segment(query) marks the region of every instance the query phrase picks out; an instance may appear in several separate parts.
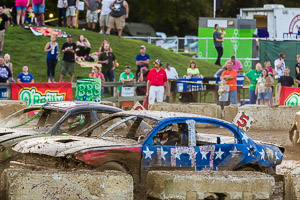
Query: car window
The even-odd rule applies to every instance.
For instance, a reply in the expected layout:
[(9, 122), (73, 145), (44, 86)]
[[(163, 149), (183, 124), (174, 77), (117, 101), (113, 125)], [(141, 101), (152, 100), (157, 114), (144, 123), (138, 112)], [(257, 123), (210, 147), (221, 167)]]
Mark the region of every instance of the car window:
[(206, 123), (197, 123), (195, 124), (196, 130), (196, 142), (197, 146), (215, 144), (236, 144), (237, 142), (236, 138), (232, 132), (232, 131), (222, 126), (214, 125)]
[(188, 146), (188, 127), (186, 123), (172, 123), (174, 124), (169, 124), (160, 129), (157, 133), (153, 138), (153, 145), (156, 146)]
[(92, 136), (103, 137), (120, 137), (130, 139), (132, 139), (136, 141), (140, 141), (144, 139), (153, 128), (156, 124), (156, 122), (152, 120), (147, 119), (135, 116), (124, 117), (119, 116), (114, 118), (113, 118), (95, 128), (92, 133)]
[(105, 113), (102, 112), (104, 111), (97, 111), (97, 115), (99, 120), (101, 120), (106, 117), (110, 115), (111, 114)]
[(60, 133), (67, 133), (73, 135), (71, 134), (77, 133), (85, 128), (86, 128), (92, 124), (92, 120), (91, 117), (90, 112), (85, 112), (87, 113), (78, 113), (70, 115), (67, 119), (64, 120), (60, 126)]

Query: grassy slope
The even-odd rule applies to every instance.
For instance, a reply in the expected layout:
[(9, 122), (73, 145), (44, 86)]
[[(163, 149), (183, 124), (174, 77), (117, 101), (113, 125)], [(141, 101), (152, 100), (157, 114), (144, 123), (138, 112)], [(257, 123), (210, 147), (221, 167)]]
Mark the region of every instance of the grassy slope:
[[(14, 79), (21, 70), (22, 64), (26, 64), (29, 66), (29, 70), (34, 76), (36, 82), (43, 82), (47, 81), (46, 74), (46, 54), (43, 50), (45, 45), (50, 39), (46, 37), (37, 37), (32, 34), (30, 30), (26, 30), (16, 27), (10, 27), (5, 37), (4, 52), (10, 54), (14, 69)], [(114, 36), (109, 36), (110, 43), (120, 65), (120, 67), (116, 69), (116, 79), (123, 70), (125, 65), (131, 65), (134, 72), (135, 72), (135, 57), (138, 52), (139, 54), (139, 47), (143, 44), (147, 46), (147, 52), (151, 57), (151, 62), (158, 58), (164, 63), (169, 62), (176, 68), (180, 76), (186, 75), (186, 69), (191, 58), (181, 55), (179, 55), (141, 41), (128, 39), (119, 39)], [(73, 40), (76, 41), (79, 35), (83, 33), (90, 41), (92, 48), (92, 52), (98, 51), (98, 49), (101, 44), (103, 39), (108, 37), (94, 32), (70, 29), (61, 29), (73, 35)], [(201, 61), (197, 61), (201, 74), (205, 76), (212, 76), (219, 67), (210, 63)], [(88, 76), (91, 70), (90, 68), (82, 68), (76, 65), (75, 72), (75, 76)], [(56, 79), (58, 80), (60, 66), (61, 62), (59, 62), (56, 69)], [(62, 46), (62, 43), (67, 40), (64, 38), (58, 38), (59, 45)], [(67, 76), (64, 81), (69, 81), (69, 77)]]

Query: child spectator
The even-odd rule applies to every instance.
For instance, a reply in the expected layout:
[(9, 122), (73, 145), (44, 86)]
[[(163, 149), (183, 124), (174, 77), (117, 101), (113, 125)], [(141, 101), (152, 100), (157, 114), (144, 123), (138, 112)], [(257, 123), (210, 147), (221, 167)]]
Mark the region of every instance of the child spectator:
[(10, 61), (10, 55), (9, 54), (5, 54), (4, 57), (4, 62), (6, 66), (10, 69), (12, 75), (13, 77), (13, 65)]
[[(89, 75), (89, 78), (97, 78), (101, 79), (101, 83), (105, 82), (105, 80), (104, 76), (100, 71), (99, 67), (98, 66), (94, 66), (92, 69), (92, 71)], [(104, 87), (101, 87), (101, 94), (103, 94), (103, 91)]]
[(272, 97), (272, 90), (271, 86), (275, 83), (274, 82), (272, 77), (268, 75), (268, 73), (267, 69), (263, 69), (262, 73), (257, 82), (255, 94), (259, 97), (258, 98), (260, 105), (268, 105), (270, 106), (269, 102)]
[(46, 58), (47, 66), (47, 71), (48, 83), (55, 82), (55, 70), (59, 55), (59, 49), (56, 37), (57, 36), (53, 35), (51, 37), (51, 41), (47, 43), (44, 49), (45, 52), (47, 52), (47, 60)]
[(37, 20), (34, 13), (33, 14), (33, 10), (32, 6), (29, 6), (26, 13), (25, 21), (29, 24), (37, 24)]
[(82, 57), (89, 57), (90, 52), (91, 48), (91, 45), (87, 38), (83, 35), (80, 35), (78, 40), (76, 44), (76, 52), (77, 56)]
[(230, 88), (225, 79), (222, 79), (221, 81), (221, 85), (219, 85), (219, 91), (218, 89), (219, 96), (219, 100), (222, 111), (222, 116), (224, 116), (224, 107), (229, 105), (228, 96), (229, 98), (229, 92)]
[(190, 77), (199, 77), (200, 73), (198, 67), (197, 69), (197, 65), (196, 62), (192, 60), (191, 62), (190, 60), (190, 64), (188, 69), (187, 70), (187, 75)]
[(25, 64), (22, 68), (23, 73), (22, 71), (17, 77), (17, 83), (34, 83), (34, 78), (32, 74), (28, 72), (28, 66), (26, 65)]
[[(101, 46), (99, 48), (98, 55), (99, 55), (105, 51), (104, 46), (106, 44), (110, 44), (108, 39), (104, 39)], [(112, 52), (112, 49), (111, 46), (109, 51)]]

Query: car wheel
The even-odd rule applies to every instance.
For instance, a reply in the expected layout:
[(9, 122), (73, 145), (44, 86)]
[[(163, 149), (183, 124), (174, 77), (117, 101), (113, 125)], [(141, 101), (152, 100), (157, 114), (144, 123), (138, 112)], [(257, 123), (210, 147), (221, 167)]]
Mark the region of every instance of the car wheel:
[(292, 141), (293, 146), (299, 146), (300, 144), (298, 143), (299, 135), (299, 131), (298, 130), (294, 130), (293, 134)]
[(236, 170), (237, 171), (260, 171), (254, 168), (255, 167), (246, 166), (244, 167), (242, 167)]
[(120, 171), (126, 173), (128, 173), (128, 171), (120, 164), (116, 162), (110, 162), (106, 163), (96, 168), (97, 171), (101, 171), (110, 170)]

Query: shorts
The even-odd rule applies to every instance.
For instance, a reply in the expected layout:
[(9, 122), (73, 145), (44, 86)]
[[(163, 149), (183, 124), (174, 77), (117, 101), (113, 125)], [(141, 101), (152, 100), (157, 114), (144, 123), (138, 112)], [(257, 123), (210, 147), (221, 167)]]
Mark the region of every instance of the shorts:
[(263, 99), (267, 100), (271, 99), (271, 95), (272, 97), (271, 93), (258, 93), (258, 99)]
[(98, 19), (98, 11), (96, 10), (97, 11), (92, 11), (88, 10), (87, 13), (86, 17), (87, 23), (97, 23)]
[(119, 30), (124, 28), (125, 26), (125, 15), (117, 18), (110, 16), (109, 19), (108, 27), (113, 29), (114, 28), (116, 27)]
[(4, 41), (5, 31), (6, 30), (2, 30), (1, 32), (0, 30), (0, 42), (3, 42)]
[(45, 3), (43, 7), (42, 8), (42, 4), (33, 4), (33, 7), (34, 13), (44, 13), (45, 12), (45, 8), (46, 4)]
[(67, 17), (70, 16), (75, 17), (76, 15), (76, 10), (75, 6), (68, 6), (66, 11), (66, 15)]
[(26, 10), (26, 6), (17, 6), (16, 9), (17, 11), (22, 10), (26, 11), (24, 10)]
[(62, 61), (61, 67), (61, 71), (59, 72), (63, 75), (66, 75), (67, 70), (68, 72), (71, 77), (74, 73), (75, 62), (72, 62)]
[(100, 15), (99, 20), (100, 26), (103, 27), (103, 26), (108, 27), (109, 19), (110, 16), (108, 15)]

